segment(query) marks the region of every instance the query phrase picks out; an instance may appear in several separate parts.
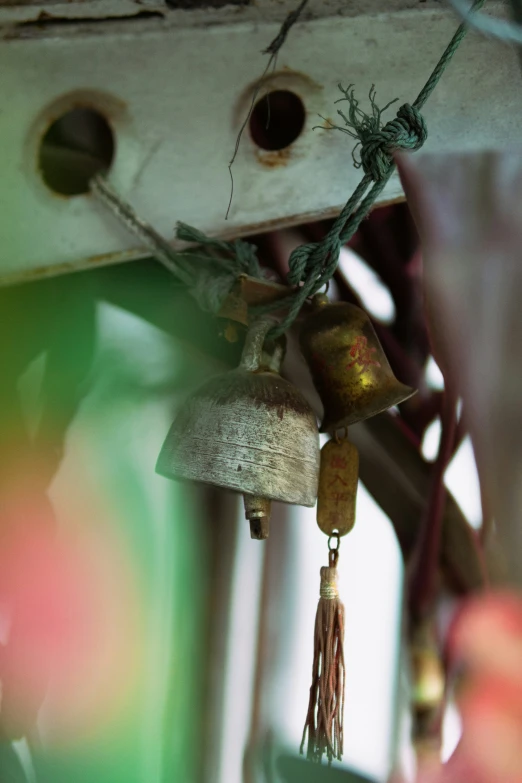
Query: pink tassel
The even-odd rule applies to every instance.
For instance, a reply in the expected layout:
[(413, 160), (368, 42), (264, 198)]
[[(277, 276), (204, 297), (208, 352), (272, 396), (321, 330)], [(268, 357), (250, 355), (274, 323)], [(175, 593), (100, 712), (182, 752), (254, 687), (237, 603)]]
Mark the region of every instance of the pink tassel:
[(308, 711), (300, 751), (302, 755), (308, 732), (307, 759), (320, 763), (326, 752), (329, 766), (334, 759), (341, 760), (343, 751), (343, 718), (345, 683), (344, 658), (344, 607), (339, 598), (337, 583), (337, 552), (333, 550), (330, 554), (330, 566), (321, 568), (320, 598), (316, 616), (314, 646), (313, 674)]

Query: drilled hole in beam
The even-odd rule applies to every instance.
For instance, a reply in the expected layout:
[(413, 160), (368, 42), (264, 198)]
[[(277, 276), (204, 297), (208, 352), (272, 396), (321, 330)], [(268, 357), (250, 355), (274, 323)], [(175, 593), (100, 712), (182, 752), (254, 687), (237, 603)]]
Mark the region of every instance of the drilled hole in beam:
[(114, 135), (108, 122), (102, 114), (90, 108), (78, 107), (67, 112), (54, 121), (43, 136), (39, 152), (39, 168), (44, 182), (52, 191), (65, 196), (72, 196), (89, 192), (89, 183), (92, 177), (109, 169), (113, 160), (115, 149)]
[(253, 141), (259, 148), (269, 151), (278, 151), (290, 146), (300, 135), (304, 127), (306, 116), (305, 108), (301, 99), (293, 92), (286, 90), (277, 90), (269, 93), (257, 102), (252, 112), (250, 120), (250, 131)]

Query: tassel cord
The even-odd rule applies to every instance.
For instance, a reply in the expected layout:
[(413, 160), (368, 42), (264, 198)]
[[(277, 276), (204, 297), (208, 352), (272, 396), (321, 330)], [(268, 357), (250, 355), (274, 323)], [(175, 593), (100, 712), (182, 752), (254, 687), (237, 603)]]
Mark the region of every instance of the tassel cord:
[(330, 765), (334, 759), (340, 759), (343, 751), (343, 717), (345, 680), (344, 673), (344, 608), (339, 598), (337, 586), (337, 571), (338, 549), (330, 551), (329, 566), (321, 568), (321, 588), (315, 623), (314, 655), (309, 705), (301, 745), (301, 754), (307, 741), (307, 758), (320, 763), (325, 753)]

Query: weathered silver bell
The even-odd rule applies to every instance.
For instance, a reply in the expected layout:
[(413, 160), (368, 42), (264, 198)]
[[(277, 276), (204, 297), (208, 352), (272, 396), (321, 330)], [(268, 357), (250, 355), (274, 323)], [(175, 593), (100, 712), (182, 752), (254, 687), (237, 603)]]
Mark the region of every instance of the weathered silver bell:
[(270, 318), (263, 318), (254, 323), (248, 332), (240, 364), (237, 369), (210, 380), (189, 397), (179, 410), (161, 450), (156, 467), (158, 473), (168, 478), (193, 480), (212, 484), (243, 493), (246, 516), (250, 522), (252, 538), (263, 539), (268, 538), (271, 500), (313, 507), (317, 496), (319, 469), (319, 435), (315, 414), (299, 390), (278, 374), (283, 356), (283, 346), (278, 342), (272, 356), (263, 351), (266, 334), (276, 321)]

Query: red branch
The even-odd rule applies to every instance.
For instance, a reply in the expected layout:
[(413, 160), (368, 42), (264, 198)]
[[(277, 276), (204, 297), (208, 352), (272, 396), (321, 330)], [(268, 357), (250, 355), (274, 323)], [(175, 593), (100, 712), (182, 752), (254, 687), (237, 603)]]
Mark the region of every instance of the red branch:
[(456, 420), (456, 397), (452, 390), (447, 387), (444, 393), (441, 420), (442, 429), (438, 455), (433, 467), (430, 491), (427, 502), (425, 515), (421, 529), (410, 580), (409, 601), (412, 616), (417, 619), (424, 618), (431, 609), (436, 594), (442, 527), (446, 497), (444, 478), (445, 472), (452, 455), (455, 440)]

